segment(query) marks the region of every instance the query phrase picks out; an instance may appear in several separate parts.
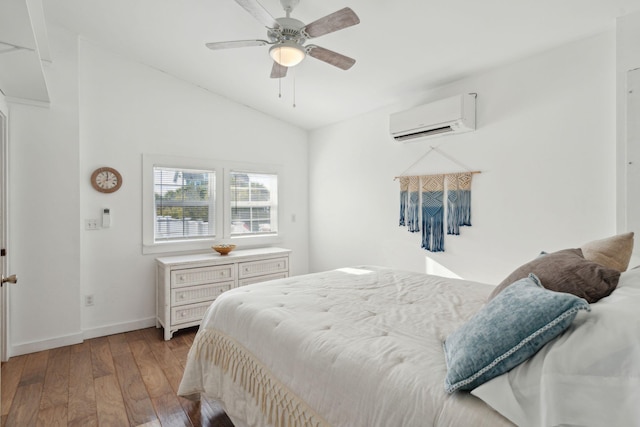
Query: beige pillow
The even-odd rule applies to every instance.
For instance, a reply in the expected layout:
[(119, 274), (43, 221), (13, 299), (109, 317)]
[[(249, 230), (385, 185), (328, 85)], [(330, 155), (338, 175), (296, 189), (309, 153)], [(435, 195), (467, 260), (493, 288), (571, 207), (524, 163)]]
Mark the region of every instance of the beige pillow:
[(630, 232), (603, 239), (597, 240), (587, 243), (581, 247), (584, 258), (588, 260), (618, 271), (623, 272), (627, 270), (634, 244), (634, 232)]

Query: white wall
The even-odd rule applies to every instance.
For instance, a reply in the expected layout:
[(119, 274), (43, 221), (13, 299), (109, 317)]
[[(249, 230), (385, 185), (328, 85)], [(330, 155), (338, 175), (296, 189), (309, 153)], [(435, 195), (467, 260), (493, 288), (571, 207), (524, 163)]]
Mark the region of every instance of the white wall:
[[(10, 271), (19, 275), (19, 285), (13, 288), (10, 300), (10, 356), (78, 342), (86, 338), (155, 325), (155, 279), (154, 256), (141, 254), (142, 220), (141, 207), (142, 153), (169, 154), (282, 165), (280, 196), (282, 246), (293, 249), (291, 261), (292, 275), (308, 272), (308, 144), (306, 132), (150, 68), (114, 55), (52, 25), (48, 32), (54, 62), (44, 70), (52, 100), (49, 109), (17, 104), (10, 104), (11, 196), (10, 200), (12, 265)], [(124, 184), (118, 192), (107, 196), (91, 189), (88, 177), (95, 168), (106, 165), (114, 167), (122, 173)], [(97, 218), (105, 206), (112, 211), (112, 228), (96, 231), (84, 231), (84, 218)], [(95, 306), (83, 307), (82, 296), (94, 293)]]
[[(637, 203), (639, 198), (629, 201), (627, 195), (630, 191), (637, 193), (640, 182), (627, 182), (627, 143), (638, 143), (638, 141), (628, 141), (627, 136), (627, 75), (628, 71), (640, 68), (640, 51), (637, 46), (640, 39), (640, 12), (619, 18), (616, 25), (617, 31), (616, 71), (617, 75), (617, 152), (617, 193), (618, 199), (617, 208), (617, 222), (619, 230), (627, 230), (629, 224), (638, 224), (638, 218), (628, 218), (630, 212), (636, 213), (640, 211), (640, 206), (627, 206), (628, 202)], [(635, 240), (635, 253), (640, 252), (640, 235)], [(632, 264), (640, 263), (640, 255), (633, 255)], [(636, 168), (635, 176), (637, 176), (637, 163), (631, 167)]]
[[(79, 49), (80, 133), (80, 218), (99, 218), (103, 208), (111, 209), (112, 227), (97, 231), (81, 231), (81, 293), (95, 295), (95, 306), (82, 307), (82, 323), (86, 338), (153, 325), (155, 321), (155, 255), (142, 255), (142, 153), (148, 153), (282, 165), (283, 173), (280, 179), (280, 232), (284, 236), (280, 246), (292, 249), (292, 275), (308, 272), (308, 176), (307, 172), (308, 144), (306, 132), (158, 71), (114, 55), (87, 41), (81, 40)], [(123, 176), (123, 186), (118, 192), (111, 194), (98, 193), (90, 187), (89, 178), (94, 169), (102, 166), (115, 167)], [(295, 213), (296, 223), (290, 220)]]
[[(21, 279), (10, 295), (12, 355), (79, 341), (89, 337), (150, 325), (155, 312), (153, 256), (141, 255), (141, 153), (176, 154), (191, 152), (209, 158), (283, 164), (284, 171), (282, 245), (293, 249), (293, 275), (366, 262), (425, 272), (427, 256), (462, 277), (496, 283), (518, 265), (541, 251), (574, 246), (616, 232), (616, 160), (615, 156), (616, 64), (615, 34), (605, 33), (429, 92), (419, 93), (411, 100), (306, 134), (301, 130), (161, 73), (114, 55), (52, 26), (49, 35), (54, 61), (44, 69), (53, 104), (49, 109), (10, 104), (11, 196), (10, 200), (12, 269)], [(420, 249), (420, 237), (398, 227), (398, 182), (392, 181), (432, 145), (441, 145), (443, 150), (483, 174), (473, 177), (473, 226), (462, 230), (461, 236), (446, 236), (446, 253), (432, 254)], [(459, 92), (478, 92), (478, 131), (411, 144), (398, 144), (388, 136), (388, 114)], [(90, 189), (90, 171), (106, 164), (121, 170), (125, 183), (119, 192), (106, 196)], [(113, 226), (108, 230), (84, 231), (83, 219), (97, 217), (104, 207), (112, 208)], [(432, 153), (408, 173), (448, 172), (455, 169)], [(95, 306), (82, 308), (81, 297), (89, 292), (95, 295)]]
[[(315, 271), (362, 263), (382, 265), (425, 272), (427, 257), (461, 277), (496, 284), (516, 267), (534, 257), (542, 250), (550, 251), (578, 246), (587, 241), (614, 234), (616, 230), (615, 211), (615, 33), (611, 32), (573, 43), (430, 92), (419, 94), (404, 103), (312, 132), (310, 136), (310, 205), (311, 219), (310, 244), (311, 270)], [(399, 185), (394, 179), (429, 149), (430, 145), (439, 146), (445, 152), (471, 168), (483, 171), (474, 177), (472, 197), (472, 227), (461, 228), (461, 236), (446, 236), (444, 253), (429, 253), (420, 248), (420, 236), (398, 227)], [(403, 144), (396, 142), (387, 135), (389, 113), (462, 92), (477, 92), (478, 128), (475, 132)], [(458, 167), (432, 152), (407, 174), (422, 174), (460, 171)]]
[(9, 349), (11, 355), (34, 351), (51, 346), (75, 343), (82, 341), (80, 311), (80, 202), (78, 177), (79, 173), (77, 60), (76, 37), (57, 28), (49, 28), (49, 36), (57, 41), (50, 46), (56, 60), (44, 69), (51, 97), (51, 108), (45, 108), (11, 103), (9, 113), (9, 191), (9, 231), (10, 271), (18, 275), (18, 284), (10, 289), (10, 339), (13, 347)]

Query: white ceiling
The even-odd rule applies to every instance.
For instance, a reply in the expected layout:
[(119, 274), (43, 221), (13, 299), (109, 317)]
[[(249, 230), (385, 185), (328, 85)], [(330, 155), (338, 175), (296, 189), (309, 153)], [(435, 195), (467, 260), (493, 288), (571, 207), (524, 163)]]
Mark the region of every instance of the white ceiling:
[[(128, 58), (138, 61), (305, 129), (313, 129), (398, 102), (406, 95), (423, 91), (454, 81), (474, 73), (613, 28), (616, 18), (640, 10), (640, 0), (375, 0), (302, 0), (291, 16), (308, 23), (348, 5), (360, 16), (361, 24), (312, 40), (316, 44), (357, 59), (352, 70), (344, 71), (309, 57), (282, 79), (282, 98), (278, 97), (278, 79), (270, 79), (271, 63), (267, 46), (211, 51), (204, 46), (205, 42), (266, 38), (265, 28), (233, 0), (42, 0), (46, 16), (101, 46)], [(279, 0), (258, 0), (275, 17), (284, 16)], [(294, 75), (296, 107), (292, 107)]]
[(37, 40), (43, 40), (42, 34), (38, 32), (35, 28), (44, 29), (42, 5), (31, 0), (28, 8), (26, 0), (3, 0), (0, 4), (0, 91), (9, 98), (26, 100), (44, 104), (48, 104), (49, 96), (46, 86), (41, 60), (49, 60), (48, 46), (43, 42), (38, 46)]

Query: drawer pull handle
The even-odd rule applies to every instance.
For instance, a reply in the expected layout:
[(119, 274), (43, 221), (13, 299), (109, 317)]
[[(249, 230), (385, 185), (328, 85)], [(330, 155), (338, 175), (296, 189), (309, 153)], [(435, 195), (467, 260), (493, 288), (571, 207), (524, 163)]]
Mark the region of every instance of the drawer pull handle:
[(181, 317), (185, 317), (186, 315), (185, 311), (184, 313), (183, 311), (181, 314)]

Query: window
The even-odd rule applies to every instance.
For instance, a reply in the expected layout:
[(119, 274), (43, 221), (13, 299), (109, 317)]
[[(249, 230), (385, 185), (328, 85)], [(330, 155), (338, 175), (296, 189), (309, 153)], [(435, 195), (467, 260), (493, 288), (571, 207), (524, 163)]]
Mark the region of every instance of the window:
[(234, 171), (230, 171), (231, 225), (230, 232), (231, 236), (252, 234), (256, 235), (277, 233), (277, 199), (277, 184), (278, 180), (276, 174), (269, 174)]
[(154, 241), (181, 240), (199, 238), (215, 238), (215, 171), (171, 168), (165, 167), (154, 167), (154, 198), (155, 204)]
[(143, 159), (143, 253), (158, 253), (188, 250), (206, 250), (215, 243), (231, 243), (237, 240), (244, 248), (276, 243), (279, 241), (278, 220), (278, 190), (279, 182), (278, 167), (268, 165), (228, 162), (199, 158), (190, 158), (144, 154)]

